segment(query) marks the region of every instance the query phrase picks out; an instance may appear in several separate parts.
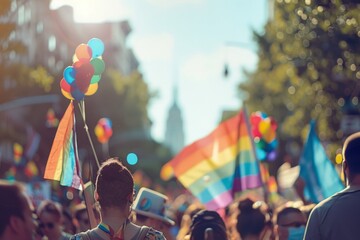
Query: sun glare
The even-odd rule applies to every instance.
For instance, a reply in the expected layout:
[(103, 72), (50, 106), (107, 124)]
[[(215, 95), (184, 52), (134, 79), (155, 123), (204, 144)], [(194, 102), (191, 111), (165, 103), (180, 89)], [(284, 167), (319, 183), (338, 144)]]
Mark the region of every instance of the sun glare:
[(111, 21), (119, 21), (127, 19), (129, 16), (129, 11), (124, 7), (123, 1), (119, 0), (52, 0), (51, 5), (51, 9), (56, 9), (65, 5), (73, 6), (74, 12), (74, 22), (91, 22), (93, 23)]

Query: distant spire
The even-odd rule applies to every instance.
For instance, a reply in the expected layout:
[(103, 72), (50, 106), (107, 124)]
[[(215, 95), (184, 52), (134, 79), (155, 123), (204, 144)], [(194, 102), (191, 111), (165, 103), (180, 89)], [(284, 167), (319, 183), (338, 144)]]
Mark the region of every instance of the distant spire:
[(178, 105), (178, 89), (177, 84), (175, 81), (173, 88), (173, 105)]
[(185, 139), (184, 132), (184, 124), (183, 122), (181, 110), (178, 104), (178, 84), (177, 77), (174, 77), (173, 94), (173, 101), (172, 105), (169, 110), (166, 125), (164, 142), (170, 149), (172, 153), (173, 154), (177, 154), (184, 146)]

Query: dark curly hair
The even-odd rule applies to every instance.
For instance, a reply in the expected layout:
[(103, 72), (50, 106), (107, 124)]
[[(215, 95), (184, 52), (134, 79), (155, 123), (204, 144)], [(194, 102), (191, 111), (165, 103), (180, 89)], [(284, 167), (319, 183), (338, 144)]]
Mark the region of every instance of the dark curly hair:
[(266, 213), (265, 213), (261, 210), (259, 206), (256, 205), (254, 201), (248, 198), (239, 202), (238, 209), (239, 207), (240, 212), (237, 217), (237, 223), (236, 227), (241, 237), (243, 238), (249, 235), (254, 235), (259, 236), (262, 231), (265, 227), (267, 223), (267, 218)]
[(226, 228), (225, 224), (223, 220), (217, 212), (208, 210), (201, 210), (195, 214), (192, 219), (192, 223), (190, 229), (190, 239), (193, 240), (203, 240), (205, 235), (205, 233), (208, 229), (212, 229), (212, 231), (214, 235), (214, 239), (220, 239), (224, 240), (228, 239), (227, 231)]
[(101, 208), (114, 207), (125, 207), (129, 200), (128, 195), (133, 194), (134, 182), (132, 175), (128, 169), (118, 160), (114, 158), (110, 158), (102, 164), (98, 172), (96, 180), (96, 191), (98, 194), (99, 198), (98, 200)]

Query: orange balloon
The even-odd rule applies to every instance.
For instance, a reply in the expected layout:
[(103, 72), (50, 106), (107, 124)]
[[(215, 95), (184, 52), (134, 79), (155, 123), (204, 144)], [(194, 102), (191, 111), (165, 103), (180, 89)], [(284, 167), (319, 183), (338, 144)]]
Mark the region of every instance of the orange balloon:
[(276, 136), (276, 132), (274, 130), (270, 129), (268, 132), (263, 135), (263, 139), (268, 143), (272, 142), (275, 138)]
[[(90, 59), (92, 56), (92, 51), (90, 47), (86, 44), (81, 44), (76, 48), (75, 53), (76, 57), (80, 60), (81, 59)], [(73, 59), (74, 61), (74, 58)]]
[(85, 93), (86, 96), (90, 96), (96, 93), (98, 89), (98, 83), (93, 83), (95, 84), (90, 84), (87, 91)]

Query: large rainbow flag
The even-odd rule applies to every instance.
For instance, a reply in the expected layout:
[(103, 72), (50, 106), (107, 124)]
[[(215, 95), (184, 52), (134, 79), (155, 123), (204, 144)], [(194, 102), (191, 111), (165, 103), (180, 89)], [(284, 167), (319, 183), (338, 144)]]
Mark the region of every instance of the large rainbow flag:
[(235, 194), (244, 190), (262, 186), (259, 164), (255, 156), (252, 139), (250, 135), (250, 129), (245, 110), (242, 110), (235, 116), (223, 122), (207, 136), (187, 146), (176, 156), (171, 161), (167, 163), (168, 167), (172, 167), (173, 173), (182, 184), (210, 210), (215, 210), (225, 207), (231, 203), (234, 199)]
[(60, 181), (60, 184), (64, 186), (75, 187), (73, 188), (81, 189), (81, 180), (79, 174), (79, 165), (76, 159), (74, 141), (74, 125), (75, 119), (73, 102), (70, 103), (62, 119), (61, 120), (56, 133), (50, 153), (47, 163), (44, 175), (44, 178), (47, 179)]

